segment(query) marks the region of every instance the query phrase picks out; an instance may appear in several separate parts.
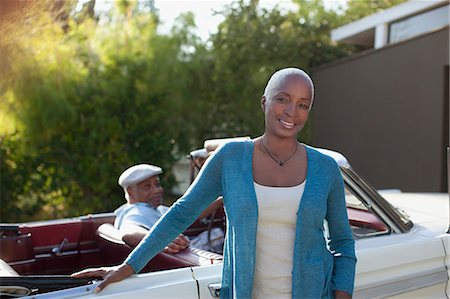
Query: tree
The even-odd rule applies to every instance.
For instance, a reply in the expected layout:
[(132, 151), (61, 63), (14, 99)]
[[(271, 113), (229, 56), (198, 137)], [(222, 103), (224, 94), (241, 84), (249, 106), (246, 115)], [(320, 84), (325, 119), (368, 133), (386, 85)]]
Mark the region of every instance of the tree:
[[(193, 119), (201, 119), (203, 126), (197, 126), (197, 135), (203, 138), (246, 135), (254, 136), (261, 133), (263, 126), (263, 114), (258, 112), (261, 98), (266, 81), (275, 70), (288, 66), (298, 66), (310, 72), (313, 66), (344, 56), (349, 52), (343, 47), (335, 47), (330, 40), (329, 35), (332, 24), (327, 20), (336, 19), (336, 15), (323, 9), (319, 4), (306, 1), (298, 1), (299, 8), (298, 12), (283, 13), (277, 8), (270, 10), (261, 8), (258, 1), (238, 1), (226, 7), (221, 13), (225, 16), (225, 20), (219, 25), (218, 33), (211, 37), (212, 47), (210, 55), (213, 62), (208, 69), (210, 82), (199, 87), (199, 92), (205, 100), (197, 104), (196, 110), (201, 111)], [(299, 138), (308, 141), (311, 129), (307, 127)]]
[[(83, 9), (76, 11), (75, 0), (49, 1), (28, 1), (18, 22), (3, 22), (0, 31), (0, 108), (0, 198), (2, 222), (54, 218), (112, 210), (123, 202), (123, 193), (117, 185), (117, 177), (128, 166), (145, 161), (164, 167), (166, 191), (175, 183), (170, 168), (181, 155), (202, 145), (205, 139), (236, 136), (255, 136), (261, 133), (263, 126), (263, 113), (259, 111), (260, 101), (266, 81), (275, 70), (288, 66), (300, 67), (309, 72), (314, 67), (352, 53), (353, 47), (333, 44), (329, 36), (331, 29), (351, 19), (374, 11), (373, 7), (363, 1), (349, 0), (347, 12), (342, 14), (326, 10), (321, 0), (295, 0), (298, 10), (291, 12), (261, 8), (257, 0), (233, 2), (220, 12), (225, 18), (215, 35), (206, 43), (193, 33), (195, 24), (193, 13), (182, 14), (169, 35), (158, 34), (159, 19), (152, 1), (116, 1), (109, 12), (101, 16), (94, 14), (95, 0), (84, 3)], [(402, 0), (370, 1), (376, 5), (376, 9), (383, 8)], [(308, 125), (298, 138), (307, 143), (312, 130)]]
[(397, 5), (406, 1), (407, 0), (367, 0), (363, 1), (359, 0), (347, 0), (347, 7), (345, 11), (345, 15), (341, 16), (340, 23), (343, 24), (348, 23), (362, 18), (368, 15), (376, 13), (393, 6)]
[[(160, 165), (165, 169), (166, 185), (169, 190), (174, 181), (170, 169), (176, 158), (173, 154), (174, 144), (178, 130), (167, 116), (173, 114), (180, 89), (173, 89), (172, 78), (181, 77), (178, 64), (181, 53), (179, 42), (186, 38), (181, 36), (168, 37), (158, 35), (156, 31), (158, 19), (152, 13), (136, 11), (132, 5), (122, 5), (119, 10), (111, 13), (108, 26), (100, 27), (94, 19), (84, 16), (84, 20), (65, 19), (64, 26), (52, 19), (45, 9), (39, 10), (40, 17), (31, 19), (33, 30), (28, 27), (14, 26), (15, 33), (24, 30), (29, 30), (16, 38), (2, 39), (1, 47), (8, 56), (9, 63), (2, 95), (2, 101), (10, 102), (9, 109), (18, 121), (17, 131), (2, 136), (1, 203), (11, 209), (21, 210), (21, 214), (2, 213), (2, 221), (61, 217), (101, 211), (111, 211), (123, 202), (123, 193), (117, 185), (117, 175), (130, 165), (142, 162), (149, 162)], [(20, 162), (20, 172), (12, 166)], [(162, 75), (160, 69), (171, 68)], [(176, 108), (174, 118), (179, 116)], [(17, 176), (22, 180), (11, 179)]]

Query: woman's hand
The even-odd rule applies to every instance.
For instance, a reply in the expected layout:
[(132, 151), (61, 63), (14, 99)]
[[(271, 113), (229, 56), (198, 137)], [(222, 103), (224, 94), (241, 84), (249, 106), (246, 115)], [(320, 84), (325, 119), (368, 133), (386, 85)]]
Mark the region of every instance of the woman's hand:
[(169, 253), (177, 253), (185, 249), (189, 246), (190, 242), (190, 241), (188, 237), (183, 235), (184, 234), (179, 234), (176, 239), (172, 241), (169, 245), (165, 247), (164, 252)]
[(79, 272), (73, 273), (71, 276), (75, 278), (86, 278), (93, 277), (91, 278), (102, 277), (104, 280), (95, 288), (94, 293), (98, 293), (111, 283), (117, 282), (122, 280), (135, 273), (131, 266), (127, 264), (120, 264), (122, 265), (111, 267), (107, 267), (86, 269)]

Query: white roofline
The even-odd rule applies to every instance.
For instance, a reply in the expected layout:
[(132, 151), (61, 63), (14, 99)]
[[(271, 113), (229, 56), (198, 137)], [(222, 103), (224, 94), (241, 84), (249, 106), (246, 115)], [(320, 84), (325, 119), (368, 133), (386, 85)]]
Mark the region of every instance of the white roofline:
[(331, 37), (333, 41), (340, 41), (350, 37), (377, 27), (377, 25), (384, 24), (427, 10), (450, 2), (448, 0), (411, 0), (377, 13), (347, 24), (332, 30), (331, 33)]

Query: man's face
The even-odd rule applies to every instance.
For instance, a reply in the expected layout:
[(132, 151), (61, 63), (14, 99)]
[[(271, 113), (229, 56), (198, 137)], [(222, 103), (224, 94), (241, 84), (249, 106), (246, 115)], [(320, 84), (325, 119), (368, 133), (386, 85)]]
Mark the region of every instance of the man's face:
[(138, 202), (143, 202), (149, 204), (155, 208), (162, 204), (164, 190), (161, 186), (159, 176), (155, 175), (141, 182), (140, 182), (133, 186), (128, 187), (128, 192), (130, 196), (130, 203), (132, 204)]

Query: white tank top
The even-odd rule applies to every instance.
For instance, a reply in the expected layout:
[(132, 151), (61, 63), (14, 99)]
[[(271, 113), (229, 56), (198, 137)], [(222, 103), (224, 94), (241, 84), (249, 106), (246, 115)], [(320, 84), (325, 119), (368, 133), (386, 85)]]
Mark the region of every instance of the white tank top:
[(256, 258), (252, 298), (254, 299), (281, 298), (292, 298), (292, 271), (296, 224), (299, 205), (305, 186), (306, 179), (302, 184), (291, 187), (271, 187), (260, 185), (254, 182), (255, 191), (258, 204), (258, 219), (256, 239)]

